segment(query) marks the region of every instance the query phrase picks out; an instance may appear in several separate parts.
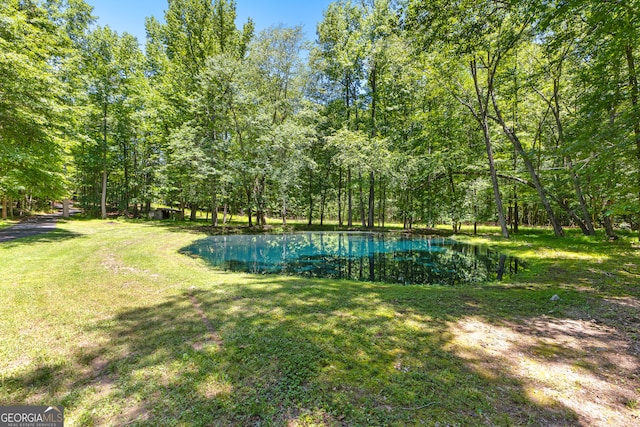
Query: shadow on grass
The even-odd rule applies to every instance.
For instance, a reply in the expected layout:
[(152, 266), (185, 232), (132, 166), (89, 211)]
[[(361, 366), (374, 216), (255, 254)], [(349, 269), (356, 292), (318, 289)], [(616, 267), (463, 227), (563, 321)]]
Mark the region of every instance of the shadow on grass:
[[(638, 364), (637, 357), (628, 354), (615, 330), (592, 328), (563, 317), (547, 317), (549, 307), (547, 291), (518, 289), (458, 289), (388, 286), (249, 275), (242, 285), (195, 289), (157, 305), (124, 311), (112, 319), (99, 321), (90, 326), (91, 333), (106, 339), (99, 344), (83, 343), (66, 365), (45, 365), (2, 380), (14, 402), (63, 404), (78, 424), (143, 425), (403, 425), (440, 422), (446, 425), (607, 425), (584, 408), (621, 410), (606, 399), (634, 401), (627, 389), (638, 382), (626, 372)], [(579, 395), (581, 407), (566, 397), (581, 380), (590, 393)], [(624, 374), (629, 384), (624, 389), (613, 384)], [(614, 363), (625, 363), (624, 372), (615, 372)], [(578, 373), (570, 377), (562, 372), (569, 366)], [(605, 363), (609, 374), (602, 372), (599, 364)], [(630, 410), (621, 421), (631, 419)]]
[[(53, 229), (52, 231), (44, 230), (39, 232), (26, 234), (20, 233), (13, 233), (9, 234), (7, 230), (0, 232), (0, 248), (13, 248), (25, 245), (30, 245), (34, 244), (58, 242), (77, 238), (82, 236), (82, 234), (60, 229)], [(3, 238), (7, 238), (10, 237), (10, 239), (2, 240)]]
[(640, 297), (640, 248), (634, 242), (635, 237), (628, 233), (620, 233), (625, 238), (615, 241), (607, 241), (603, 233), (599, 232), (597, 236), (584, 236), (577, 230), (567, 230), (567, 238), (558, 238), (549, 234), (548, 230), (532, 229), (525, 229), (511, 240), (507, 240), (491, 236), (458, 236), (460, 240), (477, 244), (518, 257), (528, 262), (530, 266), (529, 272), (513, 277), (514, 284), (541, 287), (553, 286), (559, 288), (579, 289), (595, 296), (629, 296)]

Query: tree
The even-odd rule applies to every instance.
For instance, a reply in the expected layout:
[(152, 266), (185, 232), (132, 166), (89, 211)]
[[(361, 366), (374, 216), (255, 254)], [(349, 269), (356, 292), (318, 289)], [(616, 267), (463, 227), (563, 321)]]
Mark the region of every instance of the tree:
[[(224, 155), (224, 151), (218, 152), (218, 148), (224, 148), (229, 137), (227, 124), (215, 111), (222, 111), (234, 102), (230, 99), (219, 99), (224, 96), (233, 97), (228, 92), (212, 93), (217, 87), (206, 80), (221, 69), (213, 65), (212, 58), (220, 59), (223, 69), (230, 63), (244, 60), (253, 34), (253, 24), (249, 19), (242, 31), (236, 28), (235, 1), (217, 0), (171, 0), (165, 15), (165, 25), (153, 20), (147, 20), (148, 41), (147, 46), (148, 62), (152, 77), (151, 90), (153, 102), (165, 114), (158, 116), (155, 127), (159, 142), (167, 151), (177, 154), (176, 147), (191, 141), (193, 150), (202, 152), (203, 157), (197, 156), (203, 164), (192, 163), (194, 177), (205, 175), (201, 190), (189, 193), (193, 199), (182, 201), (191, 205), (193, 215), (198, 205), (208, 199), (211, 207), (213, 224), (217, 222), (217, 200), (219, 180), (224, 174), (218, 166)], [(174, 178), (165, 176), (163, 181), (168, 184)], [(164, 167), (166, 174), (174, 170), (169, 167)], [(209, 99), (201, 95), (204, 91), (209, 94)], [(171, 195), (173, 186), (164, 192)], [(207, 197), (199, 196), (202, 192), (208, 193)], [(188, 135), (193, 136), (186, 139), (181, 136)], [(171, 141), (176, 137), (180, 141)], [(190, 149), (184, 146), (182, 151)]]
[[(529, 2), (509, 3), (492, 1), (484, 3), (477, 8), (463, 2), (456, 4), (434, 4), (424, 5), (418, 2), (412, 3), (412, 14), (419, 27), (428, 27), (430, 34), (454, 48), (453, 52), (468, 58), (470, 72), (473, 78), (477, 101), (480, 108), (476, 114), (480, 117), (483, 132), (487, 134), (485, 122), (488, 118), (497, 123), (522, 159), (549, 219), (556, 235), (561, 237), (564, 233), (550, 204), (547, 193), (527, 153), (517, 132), (506, 120), (496, 93), (496, 77), (501, 70), (502, 63), (513, 51), (516, 46), (531, 37), (532, 23), (535, 16), (535, 8)], [(504, 219), (504, 213), (500, 214), (499, 193), (495, 173), (490, 165), (495, 195), (503, 234), (506, 238), (508, 233)], [(487, 84), (484, 90), (479, 84), (479, 70), (485, 71)], [(491, 159), (490, 147), (487, 141), (487, 151)], [(421, 18), (425, 15), (430, 17), (425, 21)], [(444, 27), (452, 23), (451, 28)]]
[(144, 57), (133, 38), (99, 27), (89, 33), (91, 8), (80, 0), (9, 0), (0, 5), (0, 44), (5, 55), (0, 56), (0, 195), (4, 205), (25, 207), (35, 199), (68, 197), (76, 186), (81, 203), (106, 217), (108, 208), (136, 216), (156, 201), (191, 209), (191, 220), (202, 207), (211, 213), (212, 225), (217, 225), (218, 207), (223, 206), (225, 222), (229, 213), (246, 213), (250, 224), (265, 225), (267, 216), (276, 212), (285, 224), (289, 216), (307, 216), (308, 223), (337, 216), (338, 222), (370, 228), (390, 218), (402, 221), (407, 229), (419, 223), (449, 222), (456, 232), (463, 221), (498, 220), (505, 238), (520, 224), (550, 224), (559, 236), (563, 226), (579, 225), (585, 234), (593, 235), (599, 222), (613, 239), (617, 220), (640, 227), (640, 91), (637, 74), (638, 2), (534, 1), (341, 1), (330, 4), (317, 28), (317, 40), (310, 47), (308, 67), (304, 64), (302, 31), (297, 27), (272, 27), (254, 37), (252, 20), (237, 28), (234, 0), (170, 0), (163, 23), (149, 17)]
[[(484, 138), (498, 217), (503, 237), (508, 238), (509, 234), (506, 223), (495, 163), (489, 122), (491, 102), (491, 95), (494, 91), (495, 77), (503, 53), (482, 52), (486, 45), (474, 28), (477, 15), (488, 16), (487, 10), (467, 9), (463, 5), (449, 6), (442, 4), (436, 4), (429, 6), (428, 13), (433, 13), (434, 18), (423, 22), (419, 17), (424, 13), (423, 9), (428, 7), (414, 1), (412, 5), (411, 14), (417, 32), (419, 28), (428, 28), (427, 39), (422, 43), (434, 42), (441, 46), (444, 55), (440, 56), (442, 60), (442, 65), (436, 63), (437, 73), (444, 76), (441, 81), (454, 81), (456, 86), (450, 89), (453, 96), (462, 104), (467, 107), (480, 126)], [(457, 76), (458, 68), (456, 61), (451, 65), (450, 58), (466, 62), (468, 71), (472, 77), (473, 96), (466, 90), (463, 76)], [(453, 28), (443, 28), (445, 20), (454, 19), (458, 26)], [(485, 72), (486, 76), (481, 82), (481, 70)], [(445, 36), (443, 31), (451, 31), (451, 36)], [(467, 11), (468, 15), (463, 15)]]
[(3, 218), (7, 215), (7, 198), (19, 199), (28, 193), (32, 196), (55, 199), (66, 194), (66, 185), (63, 169), (63, 151), (67, 142), (66, 137), (69, 108), (65, 94), (72, 89), (65, 78), (74, 59), (74, 38), (79, 38), (91, 19), (88, 6), (81, 1), (62, 2), (53, 0), (44, 4), (34, 1), (9, 0), (0, 4), (0, 51), (0, 73), (2, 80), (0, 87), (0, 196), (3, 200)]
[[(83, 53), (83, 64), (82, 68), (89, 102), (87, 135), (99, 148), (101, 175), (101, 194), (100, 198), (101, 214), (103, 219), (107, 217), (107, 194), (109, 173), (114, 163), (120, 163), (124, 171), (124, 211), (127, 212), (129, 201), (129, 179), (130, 143), (137, 138), (134, 112), (141, 107), (136, 104), (140, 99), (136, 92), (142, 76), (142, 55), (135, 38), (127, 34), (120, 36), (108, 27), (98, 27), (89, 34)], [(86, 152), (90, 157), (92, 152)]]
[[(612, 160), (628, 165), (634, 164), (635, 182), (630, 182), (621, 189), (616, 185), (612, 190), (616, 190), (616, 202), (611, 202), (610, 208), (622, 214), (634, 215), (636, 224), (640, 232), (640, 116), (638, 74), (636, 67), (638, 41), (640, 37), (640, 26), (636, 18), (640, 10), (640, 5), (637, 1), (615, 2), (590, 2), (582, 0), (572, 0), (568, 2), (550, 6), (558, 6), (554, 14), (550, 9), (545, 10), (544, 20), (551, 42), (565, 46), (572, 42), (576, 45), (571, 51), (580, 62), (580, 79), (587, 91), (583, 98), (584, 102), (581, 113), (599, 116), (602, 118), (600, 129), (609, 129), (608, 136), (598, 132), (598, 139), (605, 137), (608, 142), (618, 138), (628, 141), (633, 145), (632, 149), (613, 149), (608, 151)], [(561, 25), (570, 25), (576, 16), (580, 18), (580, 23), (586, 27), (581, 32), (582, 36), (571, 41), (566, 39), (566, 35), (555, 30)], [(634, 192), (636, 201), (631, 201), (630, 197)], [(605, 214), (605, 222), (609, 221), (608, 214)]]

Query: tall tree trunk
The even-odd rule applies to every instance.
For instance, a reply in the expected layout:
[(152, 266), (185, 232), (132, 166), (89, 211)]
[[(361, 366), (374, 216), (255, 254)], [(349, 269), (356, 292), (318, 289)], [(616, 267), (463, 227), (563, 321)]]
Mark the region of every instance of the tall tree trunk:
[(525, 164), (525, 166), (529, 173), (532, 179), (532, 181), (544, 207), (552, 226), (554, 230), (554, 234), (559, 237), (563, 237), (564, 233), (561, 226), (556, 217), (552, 209), (544, 188), (541, 183), (533, 165), (528, 156), (525, 152), (518, 137), (504, 120), (496, 100), (495, 95), (492, 91), (490, 94), (496, 116), (495, 119), (501, 126), (506, 136), (512, 143)]
[(324, 216), (325, 206), (327, 187), (326, 189), (326, 185), (322, 192), (320, 203), (320, 224), (322, 227), (324, 220)]
[(615, 233), (611, 219), (611, 216), (607, 212), (607, 210), (612, 201), (606, 199), (603, 208), (602, 212), (603, 218), (603, 224), (607, 237), (611, 240), (617, 240), (618, 236)]
[(198, 207), (197, 203), (191, 203), (190, 206), (191, 211), (190, 212), (190, 221), (196, 221), (197, 217), (197, 213)]
[(224, 226), (227, 222), (228, 202), (226, 188), (226, 184), (222, 184), (222, 192), (223, 212), (223, 219), (222, 223)]
[(371, 134), (372, 140), (376, 135), (376, 127), (377, 89), (377, 68), (376, 61), (374, 60), (371, 67), (371, 70), (369, 79), (371, 91)]
[(350, 129), (351, 121), (350, 100), (350, 91), (349, 89), (351, 84), (350, 80), (350, 76), (349, 72), (345, 72), (345, 100), (347, 119), (347, 129)]
[(129, 188), (130, 182), (128, 161), (129, 153), (128, 145), (126, 141), (122, 144), (123, 150), (123, 168), (125, 185), (124, 186), (124, 193), (123, 202), (124, 208), (123, 213), (125, 217), (128, 217), (129, 199), (130, 201)]
[[(615, 233), (612, 222), (610, 213), (607, 212), (609, 207), (613, 202), (608, 198), (604, 200), (602, 212), (603, 218), (603, 225), (605, 229), (605, 233), (610, 240), (615, 240), (619, 237)], [(607, 183), (609, 188), (613, 188), (614, 184), (611, 179), (614, 175), (615, 164), (609, 163), (607, 169), (606, 174), (609, 178)], [(613, 118), (610, 119), (613, 120)], [(613, 122), (610, 123), (613, 124)]]
[[(452, 172), (448, 167), (447, 170), (449, 181), (452, 199), (456, 205), (456, 191)], [(458, 216), (456, 211), (457, 207), (453, 207), (451, 212), (453, 233), (457, 233), (458, 229)]]
[(596, 234), (595, 229), (591, 220), (591, 216), (589, 212), (579, 179), (578, 175), (575, 171), (571, 158), (567, 156), (567, 165), (571, 172), (572, 179), (577, 198), (578, 198), (580, 207), (586, 230), (585, 234), (593, 236), (597, 235)]
[(352, 227), (353, 225), (353, 207), (352, 198), (351, 177), (351, 168), (349, 167), (347, 171), (347, 176), (348, 198), (348, 227)]
[(101, 203), (101, 215), (102, 219), (106, 219), (107, 217), (106, 201), (107, 187), (107, 105), (106, 100), (103, 105), (103, 131), (102, 154), (103, 167), (102, 176)]
[(569, 216), (579, 227), (583, 233), (583, 234), (587, 236), (592, 235), (589, 229), (583, 220), (566, 202), (559, 198), (553, 198), (556, 202)]
[(264, 201), (264, 194), (266, 186), (266, 179), (264, 175), (255, 181), (255, 189), (256, 207), (257, 205), (256, 214), (256, 221), (259, 226), (266, 226), (266, 211)]
[(413, 196), (412, 192), (409, 192), (408, 195), (409, 207), (410, 211), (409, 209), (408, 221), (409, 229), (413, 229), (412, 228), (414, 221), (414, 205)]
[(516, 188), (514, 185), (514, 227), (513, 229), (514, 233), (518, 233), (519, 229), (519, 216), (518, 197)]
[(259, 183), (259, 179), (256, 177), (253, 184), (253, 196), (254, 204), (256, 208), (255, 217), (256, 221), (255, 221), (257, 226), (261, 226), (262, 225), (261, 216), (260, 193)]
[(212, 202), (211, 213), (212, 217), (211, 218), (213, 227), (217, 227), (218, 225), (218, 207), (217, 194), (215, 190), (213, 190), (212, 195)]
[[(638, 105), (639, 91), (638, 80), (635, 68), (635, 61), (633, 53), (633, 44), (629, 43), (626, 47), (626, 55), (629, 72), (629, 79), (631, 94), (631, 98), (633, 117), (633, 124), (636, 147), (637, 167), (638, 165), (637, 174), (638, 196), (638, 209), (640, 209), (640, 118), (638, 110)], [(640, 241), (640, 210), (637, 214), (636, 224), (638, 224), (638, 238)]]
[[(513, 190), (513, 207), (512, 230), (514, 233), (518, 233), (519, 222), (518, 209), (518, 199), (517, 184), (514, 183)], [(513, 159), (513, 166), (514, 174), (517, 174), (517, 153), (514, 148)]]
[(375, 198), (375, 183), (374, 172), (370, 170), (369, 177), (369, 192), (368, 215), (368, 228), (374, 228), (374, 220)]
[(330, 169), (328, 166), (326, 169), (326, 173), (324, 177), (323, 184), (321, 199), (320, 210), (320, 225), (323, 225), (325, 211), (326, 203), (326, 198), (328, 189), (328, 185), (330, 173)]
[(283, 194), (282, 201), (282, 222), (283, 226), (286, 226), (287, 224), (287, 211), (286, 198)]
[(482, 123), (483, 130), (491, 177), (498, 218), (503, 237), (509, 238), (509, 234), (505, 218), (501, 195), (500, 193), (497, 175), (490, 136), (487, 122), (485, 117), (484, 123)]
[(247, 198), (247, 207), (248, 225), (250, 228), (253, 224), (252, 223), (252, 201), (251, 190), (250, 185), (245, 185), (245, 190)]
[(618, 236), (616, 235), (612, 224), (611, 217), (605, 213), (603, 215), (603, 224), (605, 231), (606, 234), (610, 241), (611, 240), (617, 240)]
[(402, 210), (403, 218), (403, 227), (404, 229), (408, 229), (408, 217), (409, 201), (408, 190), (405, 190), (403, 196), (402, 196), (404, 200), (403, 202), (404, 206)]
[[(140, 214), (139, 213), (138, 203), (137, 201), (140, 197), (140, 184), (135, 184), (133, 194), (136, 201), (133, 207), (133, 212), (134, 218), (139, 218)], [(134, 150), (133, 155), (133, 166), (134, 176), (138, 175), (139, 171), (138, 160), (138, 150)], [(138, 182), (138, 179), (135, 180)]]
[[(484, 98), (478, 82), (477, 63), (473, 59), (470, 64), (478, 104), (480, 111), (476, 112), (473, 108), (469, 107), (472, 112), (481, 126), (483, 131), (491, 178), (498, 219), (503, 237), (509, 238), (509, 233), (506, 222), (499, 186), (496, 168), (493, 154), (492, 143), (489, 131), (488, 114), (488, 100)], [(491, 89), (491, 76), (488, 74), (488, 88)]]
[[(582, 218), (579, 218), (575, 212), (568, 212), (576, 221), (585, 235), (595, 235), (595, 230), (588, 211), (579, 180), (574, 168), (570, 157), (566, 156), (565, 161), (573, 182), (574, 188), (580, 207)], [(559, 146), (564, 147), (565, 138), (564, 135), (564, 129), (560, 113), (560, 82), (558, 77), (553, 78), (553, 95), (551, 100), (547, 99), (543, 94), (539, 92), (540, 96), (546, 101), (555, 119), (558, 136), (557, 142)], [(558, 75), (561, 74), (561, 62), (558, 68)], [(565, 212), (570, 207), (565, 204)]]
[(145, 184), (145, 193), (144, 210), (144, 214), (148, 216), (150, 212), (151, 208), (151, 201), (148, 195), (150, 186), (150, 181), (151, 181), (149, 173), (145, 173), (145, 178), (144, 176)]
[(2, 200), (2, 218), (3, 220), (7, 220), (7, 199), (6, 195), (3, 195)]
[(378, 191), (379, 195), (378, 204), (378, 208), (377, 221), (378, 227), (382, 227), (383, 220), (382, 219), (383, 202), (384, 192), (384, 180), (379, 178), (378, 183)]
[[(376, 126), (377, 90), (377, 65), (374, 58), (372, 65), (370, 74), (371, 98), (371, 136), (372, 142), (377, 133)], [(375, 179), (374, 172), (372, 169), (369, 173), (369, 189), (368, 212), (367, 224), (368, 228), (374, 228), (374, 216), (375, 194)]]
[(308, 178), (309, 182), (308, 193), (309, 200), (308, 221), (308, 225), (310, 226), (312, 225), (313, 211), (313, 204), (312, 183), (312, 172), (310, 168), (309, 170)]
[[(570, 156), (566, 156), (566, 163), (571, 175), (575, 193), (579, 203), (582, 215), (582, 222), (584, 223), (584, 227), (579, 223), (585, 235), (595, 236), (595, 231), (584, 197), (578, 175), (577, 174), (573, 166)], [(565, 138), (564, 135), (564, 129), (560, 115), (559, 87), (560, 87), (559, 77), (555, 78), (553, 83), (554, 87), (553, 100), (553, 104), (549, 104), (555, 119), (558, 132), (558, 142), (564, 147)]]
[(473, 193), (473, 221), (474, 235), (478, 234), (477, 233), (477, 190), (474, 184)]
[(386, 181), (383, 185), (382, 190), (382, 196), (381, 194), (382, 200), (382, 206), (381, 225), (383, 227), (385, 227), (386, 209)]
[(359, 200), (360, 214), (361, 224), (363, 228), (366, 227), (366, 220), (364, 202), (363, 188), (362, 181), (362, 176), (360, 172), (358, 173), (359, 189)]
[(342, 176), (343, 172), (342, 167), (339, 167), (339, 172), (338, 193), (338, 220), (339, 226), (343, 226), (342, 211)]

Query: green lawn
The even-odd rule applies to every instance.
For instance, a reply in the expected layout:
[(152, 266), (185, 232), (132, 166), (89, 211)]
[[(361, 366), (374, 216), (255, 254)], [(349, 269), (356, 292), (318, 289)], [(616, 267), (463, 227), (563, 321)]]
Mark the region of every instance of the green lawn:
[(541, 425), (636, 426), (640, 419), (640, 302), (640, 250), (629, 235), (612, 244), (601, 238), (585, 238), (572, 231), (568, 239), (553, 239), (549, 230), (526, 229), (508, 242), (496, 236), (497, 229), (483, 229), (485, 236), (458, 235), (458, 239), (492, 247), (523, 258), (530, 267), (511, 282), (492, 283), (476, 288), (419, 287), (216, 272), (202, 261), (178, 253), (203, 233), (182, 223), (75, 220), (61, 223), (54, 233), (0, 244), (0, 376), (0, 405), (17, 404), (64, 405), (67, 425), (225, 426), (230, 425), (399, 425)]
[(18, 222), (17, 221), (11, 220), (4, 220), (0, 219), (0, 229), (14, 225)]

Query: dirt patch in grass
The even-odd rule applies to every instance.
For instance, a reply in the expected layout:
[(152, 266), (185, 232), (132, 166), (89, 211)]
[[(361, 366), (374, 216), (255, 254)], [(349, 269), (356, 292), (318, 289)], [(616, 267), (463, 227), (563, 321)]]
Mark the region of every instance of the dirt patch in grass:
[[(447, 348), (466, 361), (469, 367), (480, 374), (491, 379), (511, 378), (517, 381), (525, 391), (527, 399), (537, 405), (557, 412), (558, 420), (570, 421), (572, 417), (567, 408), (577, 416), (577, 425), (600, 426), (630, 426), (640, 424), (640, 411), (637, 407), (640, 389), (640, 359), (631, 341), (615, 328), (592, 321), (552, 318), (544, 316), (519, 322), (490, 323), (476, 316), (450, 323), (449, 331), (453, 337)], [(510, 414), (515, 419), (522, 418), (522, 412)], [(502, 410), (510, 413), (510, 408), (507, 404)], [(531, 406), (531, 411), (537, 411), (536, 406)]]
[(150, 415), (149, 411), (143, 406), (134, 405), (125, 408), (117, 415), (113, 419), (107, 420), (108, 424), (125, 426), (130, 425), (136, 423), (143, 423), (149, 419)]
[(188, 296), (195, 310), (200, 317), (208, 333), (204, 340), (195, 342), (192, 347), (197, 351), (201, 351), (206, 345), (213, 344), (219, 349), (222, 345), (222, 340), (218, 332), (213, 326), (203, 310), (200, 303), (194, 294), (194, 289), (189, 289)]
[(114, 253), (107, 251), (102, 255), (103, 260), (101, 264), (105, 269), (114, 274), (120, 274), (137, 273), (142, 272), (135, 268), (126, 266), (119, 260), (116, 257)]

